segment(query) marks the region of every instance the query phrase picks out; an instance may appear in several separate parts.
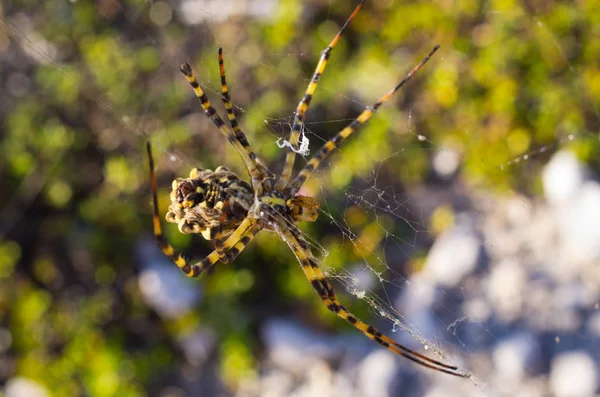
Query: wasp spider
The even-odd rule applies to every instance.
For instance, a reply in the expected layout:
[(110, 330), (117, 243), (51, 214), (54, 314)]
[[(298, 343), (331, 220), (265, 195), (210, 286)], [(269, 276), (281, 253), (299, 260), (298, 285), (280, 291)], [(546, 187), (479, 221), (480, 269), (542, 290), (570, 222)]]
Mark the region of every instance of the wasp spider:
[[(328, 309), (349, 323), (378, 344), (425, 367), (460, 377), (469, 377), (455, 366), (445, 364), (402, 346), (373, 327), (363, 322), (351, 313), (337, 300), (335, 292), (318, 265), (306, 241), (295, 224), (301, 221), (316, 221), (319, 204), (314, 198), (298, 195), (298, 191), (328, 155), (363, 124), (401, 87), (424, 65), (440, 46), (435, 46), (431, 52), (401, 81), (377, 101), (373, 106), (365, 108), (359, 116), (324, 145), (295, 178), (291, 179), (296, 152), (288, 147), (284, 168), (278, 180), (260, 160), (252, 149), (236, 119), (227, 86), (221, 49), (219, 49), (219, 62), (222, 90), (222, 98), (228, 117), (229, 125), (220, 117), (199, 85), (191, 68), (187, 63), (181, 66), (181, 71), (193, 89), (205, 113), (241, 155), (251, 179), (250, 185), (225, 167), (221, 166), (213, 170), (193, 168), (188, 178), (177, 178), (172, 183), (171, 201), (166, 218), (168, 222), (177, 223), (181, 233), (197, 233), (215, 242), (215, 250), (194, 265), (177, 253), (164, 236), (159, 216), (154, 166), (150, 143), (147, 144), (154, 209), (153, 215), (154, 233), (158, 246), (187, 276), (198, 277), (208, 268), (218, 262), (228, 263), (233, 261), (261, 229), (275, 232), (286, 242), (297, 258), (306, 277)], [(324, 51), (303, 97), (297, 107), (289, 140), (292, 145), (297, 146), (307, 109), (333, 49), (338, 42), (345, 28), (361, 9), (364, 0), (356, 8)]]

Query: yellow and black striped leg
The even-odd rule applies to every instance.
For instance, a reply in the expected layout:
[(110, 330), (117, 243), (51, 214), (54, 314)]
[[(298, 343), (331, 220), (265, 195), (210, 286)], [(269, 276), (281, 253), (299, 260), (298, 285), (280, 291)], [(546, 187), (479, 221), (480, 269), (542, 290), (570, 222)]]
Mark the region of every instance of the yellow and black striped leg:
[[(240, 142), (248, 142), (245, 134), (240, 127), (234, 112), (227, 84), (223, 56), (223, 52), (221, 47), (219, 47), (218, 54), (219, 66), (221, 82), (222, 96), (223, 103), (227, 114), (230, 125), (234, 132), (236, 139)], [(267, 191), (270, 187), (270, 182), (269, 180), (274, 178), (273, 174), (260, 159), (259, 157), (255, 155), (255, 162), (257, 167), (265, 179), (264, 183), (268, 184)], [(249, 153), (254, 153), (248, 144)]]
[(455, 366), (448, 365), (428, 357), (405, 347), (397, 343), (387, 336), (383, 334), (374, 327), (363, 322), (346, 309), (337, 299), (333, 288), (320, 269), (310, 250), (310, 249), (298, 230), (294, 228), (282, 231), (282, 237), (292, 250), (300, 263), (303, 271), (325, 306), (339, 317), (345, 320), (360, 331), (369, 338), (385, 348), (414, 362), (422, 366), (458, 377), (468, 378), (471, 375), (462, 371)]
[[(297, 146), (300, 133), (303, 127), (306, 112), (309, 106), (317, 86), (319, 79), (324, 71), (332, 50), (336, 45), (345, 29), (363, 6), (365, 0), (361, 1), (330, 43), (323, 51), (311, 80), (308, 85), (304, 95), (298, 105), (294, 117), (292, 128), (289, 139), (289, 143), (294, 147)], [(288, 146), (284, 167), (280, 178), (276, 186), (279, 191), (285, 188), (290, 180), (293, 170), (296, 153)]]
[(227, 236), (224, 235), (223, 225), (227, 222), (227, 217), (229, 213), (229, 199), (224, 201), (223, 206), (222, 213), (219, 224), (216, 228), (214, 239), (215, 251), (220, 255), (222, 263), (229, 263), (225, 254), (224, 256), (225, 243)]
[[(197, 277), (211, 266), (220, 261), (224, 263), (232, 263), (248, 244), (253, 239), (260, 229), (255, 220), (251, 218), (246, 218), (234, 233), (225, 240), (221, 250), (215, 250), (200, 261), (194, 264), (190, 264), (180, 255), (175, 255), (165, 238), (156, 236), (159, 246), (167, 256), (169, 256), (188, 277)], [(161, 241), (167, 245), (161, 246)]]
[(155, 239), (158, 246), (163, 252), (168, 257), (189, 277), (197, 277), (208, 268), (221, 260), (226, 263), (232, 262), (254, 237), (262, 227), (252, 218), (246, 218), (234, 232), (225, 240), (220, 250), (215, 250), (203, 259), (195, 264), (191, 264), (179, 253), (170, 245), (163, 233), (159, 215), (156, 179), (154, 171), (154, 162), (152, 154), (150, 142), (147, 142), (147, 150), (149, 163), (151, 186), (153, 201), (153, 227)]
[(252, 185), (257, 194), (261, 195), (263, 190), (260, 181), (264, 180), (264, 175), (258, 169), (256, 160), (256, 156), (242, 131), (238, 137), (217, 113), (204, 92), (201, 88), (189, 64), (186, 63), (181, 65), (180, 70), (184, 75), (193, 89), (195, 94), (204, 110), (205, 115), (210, 118), (212, 122), (216, 125), (219, 130), (237, 150), (245, 164), (252, 181)]
[(398, 83), (395, 87), (390, 90), (372, 106), (367, 108), (354, 120), (346, 127), (337, 134), (330, 140), (325, 143), (319, 151), (300, 172), (296, 178), (291, 182), (286, 191), (287, 194), (294, 195), (298, 192), (304, 183), (312, 174), (326, 157), (346, 139), (359, 128), (362, 124), (366, 123), (377, 110), (383, 104), (417, 72), (431, 57), (439, 48), (437, 44), (422, 61), (408, 73), (406, 77)]

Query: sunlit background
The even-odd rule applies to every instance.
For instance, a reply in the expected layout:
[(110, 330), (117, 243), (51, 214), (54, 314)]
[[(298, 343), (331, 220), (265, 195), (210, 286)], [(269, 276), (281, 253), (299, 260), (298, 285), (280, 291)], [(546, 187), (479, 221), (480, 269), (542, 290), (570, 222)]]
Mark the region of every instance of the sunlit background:
[[(0, 395), (7, 396), (445, 396), (593, 397), (600, 394), (600, 145), (600, 2), (426, 1), (368, 0), (333, 52), (307, 116), (305, 135), (311, 154), (410, 71), (437, 44), (442, 45), (431, 61), (311, 178), (302, 192), (322, 202), (319, 221), (301, 226), (322, 266), (331, 276), (345, 306), (403, 344), (472, 373), (471, 379), (452, 378), (420, 367), (377, 346), (324, 308), (287, 246), (273, 233), (261, 233), (233, 264), (218, 264), (198, 280), (189, 280), (152, 244), (150, 191), (144, 145), (150, 139), (154, 147), (161, 211), (164, 216), (173, 177), (187, 175), (192, 167), (212, 168), (222, 164), (247, 177), (237, 153), (205, 116), (178, 68), (183, 61), (192, 64), (202, 85), (223, 116), (216, 49), (222, 45), (230, 89), (236, 112), (256, 152), (279, 174), (285, 152), (278, 146), (289, 132), (294, 111), (322, 51), (357, 4), (356, 0), (68, 1), (13, 0), (0, 5)], [(202, 259), (213, 247), (199, 236), (183, 235), (171, 224), (166, 229), (167, 238), (189, 258)]]

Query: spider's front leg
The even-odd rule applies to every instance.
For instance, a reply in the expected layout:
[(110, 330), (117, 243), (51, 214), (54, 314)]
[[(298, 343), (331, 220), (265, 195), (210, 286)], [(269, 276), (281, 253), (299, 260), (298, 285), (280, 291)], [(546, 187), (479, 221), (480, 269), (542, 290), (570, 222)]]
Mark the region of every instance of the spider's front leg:
[(262, 176), (262, 184), (267, 191), (271, 189), (271, 179), (274, 179), (274, 175), (262, 161), (253, 151), (248, 142), (245, 133), (241, 130), (233, 109), (233, 104), (231, 100), (227, 83), (223, 58), (223, 52), (221, 47), (219, 47), (218, 56), (222, 90), (222, 100), (225, 107), (230, 125), (234, 132), (236, 139), (243, 144), (249, 157), (254, 160), (255, 163)]
[[(265, 169), (264, 165), (257, 163), (255, 154), (246, 138), (244, 133), (238, 128), (236, 133), (227, 125), (218, 114), (210, 102), (208, 98), (200, 86), (190, 65), (185, 63), (180, 66), (180, 70), (188, 81), (203, 109), (205, 114), (236, 149), (244, 162), (251, 179), (254, 190), (261, 194), (263, 190), (262, 181), (267, 178), (261, 170)], [(226, 87), (226, 82), (223, 80), (223, 86)]]
[(336, 295), (330, 283), (320, 269), (310, 250), (308, 245), (301, 235), (299, 230), (294, 226), (281, 229), (281, 236), (292, 250), (300, 263), (303, 271), (325, 306), (339, 317), (345, 320), (369, 338), (385, 348), (418, 364), (424, 367), (459, 377), (467, 378), (471, 375), (462, 371), (455, 366), (448, 365), (428, 357), (405, 347), (397, 343), (387, 336), (383, 334), (374, 327), (363, 322), (350, 312), (337, 300)]
[(351, 123), (323, 145), (319, 151), (310, 159), (306, 165), (294, 179), (285, 189), (285, 193), (289, 195), (295, 195), (300, 189), (306, 180), (312, 175), (322, 162), (330, 153), (368, 121), (375, 112), (386, 102), (403, 86), (412, 78), (412, 76), (420, 70), (440, 47), (436, 45), (425, 58), (406, 75), (403, 79), (371, 106), (367, 106), (359, 116), (351, 122)]
[(307, 111), (317, 87), (318, 82), (324, 71), (332, 51), (339, 41), (345, 29), (358, 13), (366, 0), (361, 0), (352, 13), (329, 44), (323, 51), (310, 81), (303, 96), (298, 105), (295, 113), (291, 133), (290, 131), (289, 142), (293, 147), (288, 147), (283, 170), (280, 178), (276, 186), (276, 190), (281, 190), (287, 187), (293, 171), (295, 161), (296, 153), (292, 148), (297, 146), (300, 134), (303, 128), (306, 111)]
[(223, 225), (227, 223), (228, 219), (229, 208), (230, 200), (228, 199), (224, 201), (223, 207), (223, 211), (220, 220), (219, 224), (216, 226), (216, 230), (214, 240), (215, 251), (217, 252), (220, 257), (220, 261), (224, 263), (229, 263), (233, 261), (236, 257), (229, 257), (225, 251), (227, 237), (230, 236), (225, 234)]

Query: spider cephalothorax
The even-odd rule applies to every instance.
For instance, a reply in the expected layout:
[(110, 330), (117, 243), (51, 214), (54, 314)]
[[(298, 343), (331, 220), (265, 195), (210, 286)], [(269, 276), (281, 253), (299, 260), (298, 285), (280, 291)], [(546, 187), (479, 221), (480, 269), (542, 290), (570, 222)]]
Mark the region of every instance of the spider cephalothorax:
[(162, 251), (188, 276), (197, 277), (208, 268), (218, 262), (228, 263), (234, 260), (261, 229), (276, 232), (294, 253), (305, 275), (326, 307), (380, 345), (425, 367), (460, 377), (470, 377), (470, 374), (402, 346), (373, 327), (363, 322), (351, 313), (338, 301), (331, 285), (321, 270), (307, 242), (296, 225), (299, 221), (314, 221), (317, 217), (318, 203), (314, 198), (298, 195), (299, 190), (326, 157), (363, 124), (402, 86), (427, 62), (438, 46), (401, 81), (370, 107), (366, 107), (358, 117), (325, 144), (292, 181), (291, 179), (300, 132), (303, 127), (305, 115), (317, 85), (332, 51), (346, 27), (362, 7), (362, 0), (323, 53), (305, 93), (295, 112), (284, 168), (278, 180), (253, 151), (235, 117), (226, 82), (221, 48), (219, 51), (219, 61), (223, 101), (228, 115), (229, 125), (220, 117), (199, 85), (189, 64), (182, 65), (181, 70), (192, 87), (205, 113), (240, 154), (248, 171), (251, 183), (244, 182), (236, 175), (224, 167), (218, 167), (215, 171), (194, 169), (188, 178), (179, 178), (173, 181), (170, 206), (166, 218), (170, 222), (177, 223), (182, 233), (199, 233), (207, 239), (215, 241), (215, 250), (199, 262), (192, 264), (175, 251), (165, 238), (159, 217), (156, 181), (150, 142), (147, 146), (154, 206), (153, 220), (155, 238)]

